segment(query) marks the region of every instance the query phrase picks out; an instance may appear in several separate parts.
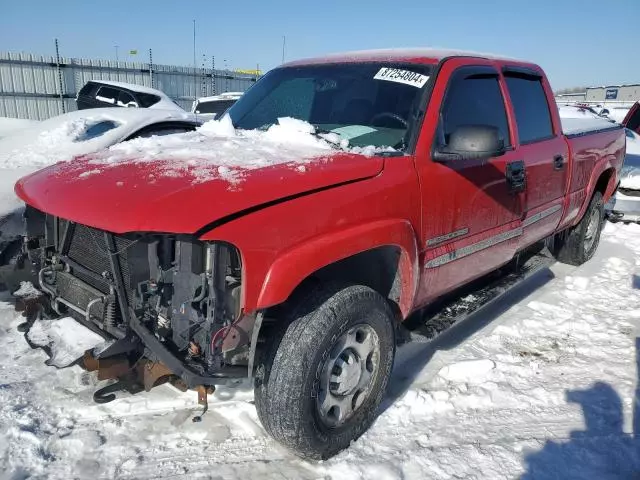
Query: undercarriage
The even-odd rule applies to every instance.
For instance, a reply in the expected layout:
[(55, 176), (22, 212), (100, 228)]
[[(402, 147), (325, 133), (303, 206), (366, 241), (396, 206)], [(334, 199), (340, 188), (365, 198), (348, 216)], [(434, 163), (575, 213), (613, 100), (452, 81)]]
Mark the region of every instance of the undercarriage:
[[(115, 234), (53, 216), (28, 207), (25, 213), (27, 233), (23, 249), (37, 274), (39, 287), (44, 294), (44, 310), (56, 315), (68, 315), (111, 341), (107, 347), (85, 359), (85, 366), (95, 369), (110, 365), (111, 378), (123, 378), (134, 373), (141, 364), (179, 382), (180, 386), (197, 389), (205, 393), (214, 385), (247, 376), (251, 348), (250, 335), (256, 318), (241, 315), (240, 302), (242, 275), (240, 255), (236, 248), (226, 243), (205, 243), (186, 235), (148, 233)], [(146, 388), (157, 380), (154, 374), (145, 379), (143, 370), (138, 376)]]

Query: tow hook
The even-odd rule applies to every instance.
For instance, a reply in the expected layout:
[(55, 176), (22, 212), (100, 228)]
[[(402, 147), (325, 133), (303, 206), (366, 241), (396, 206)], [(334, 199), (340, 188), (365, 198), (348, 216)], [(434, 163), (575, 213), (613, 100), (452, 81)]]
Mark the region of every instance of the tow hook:
[[(116, 399), (116, 392), (126, 391), (132, 395), (143, 391), (149, 391), (154, 387), (168, 381), (181, 391), (185, 391), (189, 388), (183, 381), (176, 377), (170, 369), (162, 363), (144, 359), (131, 363), (130, 356), (126, 354), (121, 354), (102, 358), (89, 350), (83, 357), (81, 365), (88, 371), (96, 371), (98, 380), (114, 379), (116, 381), (95, 391), (92, 399), (99, 404), (108, 403)], [(202, 412), (192, 418), (193, 423), (201, 422), (204, 415), (208, 410), (208, 395), (215, 391), (215, 386), (198, 385), (196, 389), (198, 397), (198, 404), (203, 407)]]
[(196, 388), (198, 395), (198, 404), (203, 406), (203, 410), (201, 414), (193, 417), (192, 422), (196, 423), (201, 422), (204, 415), (208, 410), (208, 395), (213, 393), (215, 390), (215, 386), (209, 386), (201, 385)]

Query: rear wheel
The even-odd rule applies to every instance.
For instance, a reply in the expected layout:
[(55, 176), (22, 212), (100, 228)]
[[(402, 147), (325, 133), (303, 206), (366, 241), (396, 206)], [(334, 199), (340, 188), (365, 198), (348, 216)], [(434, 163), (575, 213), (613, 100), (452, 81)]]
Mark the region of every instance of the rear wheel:
[(604, 206), (601, 192), (595, 192), (592, 198), (588, 208), (580, 222), (575, 226), (568, 230), (557, 235), (555, 241), (556, 258), (561, 262), (573, 265), (580, 265), (592, 258), (599, 244), (601, 231), (604, 223)]
[(395, 355), (394, 315), (386, 300), (372, 289), (362, 286), (352, 286), (341, 289), (320, 288), (296, 306), (288, 308), (289, 322), (279, 342), (275, 340), (258, 369), (255, 388), (255, 399), (258, 414), (266, 430), (277, 440), (302, 457), (317, 459), (329, 458), (345, 448), (372, 424), (385, 391)]

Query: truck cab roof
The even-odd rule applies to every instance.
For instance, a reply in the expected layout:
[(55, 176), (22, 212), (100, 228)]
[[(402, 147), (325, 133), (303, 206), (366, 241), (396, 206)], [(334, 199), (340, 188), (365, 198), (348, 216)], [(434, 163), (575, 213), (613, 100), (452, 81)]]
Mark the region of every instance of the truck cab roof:
[(396, 49), (385, 49), (365, 50), (331, 54), (323, 56), (298, 60), (286, 63), (284, 67), (320, 64), (335, 63), (358, 63), (387, 61), (394, 62), (422, 63), (427, 64), (436, 64), (446, 59), (456, 57), (465, 57), (478, 58), (508, 62), (538, 67), (531, 63), (501, 55), (461, 50), (426, 48), (398, 48)]

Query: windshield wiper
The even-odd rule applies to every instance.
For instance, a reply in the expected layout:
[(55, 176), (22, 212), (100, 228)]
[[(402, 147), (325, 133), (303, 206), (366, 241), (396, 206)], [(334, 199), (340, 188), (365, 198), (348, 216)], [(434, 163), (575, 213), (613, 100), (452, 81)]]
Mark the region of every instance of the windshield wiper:
[[(314, 125), (315, 131), (310, 134), (315, 137), (321, 139), (341, 150), (346, 151), (346, 148), (342, 144), (341, 137), (338, 133), (322, 128), (318, 127)], [(326, 137), (331, 135), (335, 135), (338, 139), (337, 141)]]

